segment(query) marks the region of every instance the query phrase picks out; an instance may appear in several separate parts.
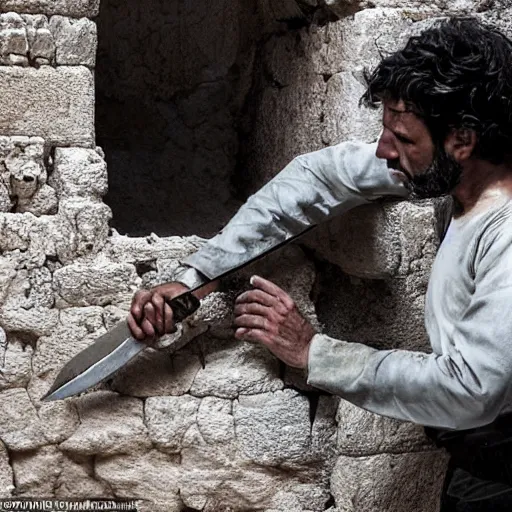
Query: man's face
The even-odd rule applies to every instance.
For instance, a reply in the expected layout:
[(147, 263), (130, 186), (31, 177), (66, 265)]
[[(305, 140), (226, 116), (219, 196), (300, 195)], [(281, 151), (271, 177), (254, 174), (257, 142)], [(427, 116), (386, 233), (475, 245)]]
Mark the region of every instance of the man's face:
[(383, 122), (383, 131), (379, 140), (376, 154), (378, 158), (386, 159), (391, 172), (395, 174), (404, 181), (406, 185), (417, 198), (427, 198), (438, 197), (450, 193), (458, 183), (463, 169), (451, 156), (446, 153), (444, 148), (434, 145), (429, 130), (423, 121), (413, 113), (407, 111), (403, 101), (396, 102), (388, 101), (384, 103)]

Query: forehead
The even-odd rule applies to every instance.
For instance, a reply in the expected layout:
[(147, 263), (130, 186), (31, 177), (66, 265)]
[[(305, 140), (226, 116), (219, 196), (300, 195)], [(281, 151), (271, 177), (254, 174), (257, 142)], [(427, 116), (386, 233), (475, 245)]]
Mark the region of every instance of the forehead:
[(408, 111), (406, 105), (402, 100), (398, 101), (389, 100), (383, 103), (383, 125), (387, 128), (411, 135), (415, 135), (419, 136), (428, 135), (428, 130), (425, 124), (417, 115), (412, 112)]

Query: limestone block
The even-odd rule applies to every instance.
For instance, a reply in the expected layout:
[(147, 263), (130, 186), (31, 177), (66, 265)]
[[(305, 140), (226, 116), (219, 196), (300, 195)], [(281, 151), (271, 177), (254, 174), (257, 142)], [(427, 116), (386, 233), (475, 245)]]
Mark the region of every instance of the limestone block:
[(0, 441), (0, 498), (6, 498), (11, 497), (12, 493), (14, 489), (13, 478), (13, 473), (9, 463), (9, 455), (6, 449), (4, 444)]
[(56, 223), (58, 230), (55, 241), (56, 251), (62, 263), (73, 262), (77, 257), (97, 254), (104, 246), (108, 236), (108, 223), (112, 215), (110, 208), (104, 203), (78, 197), (61, 200), (59, 204), (59, 214)]
[(6, 59), (11, 55), (21, 56), (24, 57), (23, 63), (25, 61), (28, 66), (28, 61), (26, 56), (28, 53), (28, 44), (24, 21), (20, 15), (13, 12), (4, 14), (0, 14), (0, 63), (4, 64), (7, 63)]
[(70, 498), (81, 499), (85, 499), (93, 497), (100, 498), (113, 498), (112, 491), (102, 482), (95, 479), (94, 472), (94, 464), (92, 458), (84, 458), (76, 457), (76, 461), (64, 456), (60, 468), (61, 470), (56, 483), (56, 489), (55, 494), (57, 498), (70, 499)]
[(418, 10), (418, 17), (431, 16), (437, 14), (446, 15), (458, 15), (477, 12), (481, 8), (482, 4), (480, 0), (456, 0), (448, 3), (443, 0), (340, 0), (326, 0), (326, 4), (337, 16), (344, 17), (347, 13), (347, 5), (357, 9), (382, 8), (402, 8), (410, 10)]
[(9, 190), (5, 184), (4, 183), (0, 183), (0, 212), (10, 212), (13, 205), (13, 201), (12, 203), (9, 193)]
[(86, 18), (77, 19), (60, 16), (53, 16), (50, 21), (50, 29), (55, 39), (56, 49), (56, 61), (57, 65), (84, 65), (94, 69), (96, 59), (97, 39), (97, 33), (96, 24), (92, 21)]
[[(183, 510), (183, 504), (179, 497), (180, 489), (178, 483), (181, 470), (178, 456), (172, 456), (154, 450), (141, 454), (120, 455), (109, 457), (99, 456), (96, 461), (95, 470), (95, 476), (110, 487), (115, 496), (120, 498), (141, 499), (156, 503), (160, 510), (166, 510), (170, 512), (179, 512)], [(152, 507), (148, 510), (157, 510)]]
[(216, 340), (211, 338), (203, 344), (205, 367), (199, 370), (190, 389), (190, 393), (196, 396), (203, 396), (213, 395), (224, 398), (235, 398), (241, 395), (249, 395), (276, 391), (282, 389), (284, 385), (279, 376), (279, 361), (262, 346), (234, 340)]
[(105, 330), (102, 319), (102, 309), (98, 307), (88, 308), (69, 308), (60, 313), (60, 323), (52, 330), (50, 335), (42, 336), (38, 341), (32, 361), (33, 377), (30, 383), (29, 392), (34, 400), (39, 400), (48, 390), (57, 374), (65, 363), (96, 340)]
[(29, 345), (25, 345), (18, 339), (14, 336), (10, 336), (5, 338), (7, 342), (3, 356), (0, 352), (0, 390), (12, 388), (19, 388), (26, 387), (31, 375), (31, 359), (33, 352), (33, 348)]
[(331, 491), (340, 510), (351, 512), (372, 512), (378, 510), (387, 510), (397, 512), (431, 512), (438, 509), (439, 499), (447, 461), (446, 455), (439, 451), (417, 453), (399, 454), (385, 454), (359, 458), (340, 456), (331, 477)]
[[(80, 420), (74, 403), (70, 401), (56, 401), (54, 402), (39, 402), (38, 414), (41, 421), (41, 427), (44, 435), (48, 443), (55, 444), (61, 443), (70, 437), (77, 429), (80, 423)], [(28, 393), (31, 394), (31, 389)]]
[(12, 331), (18, 331), (26, 333), (32, 333), (38, 336), (48, 334), (58, 321), (58, 312), (51, 309), (54, 301), (51, 284), (52, 280), (50, 272), (46, 267), (29, 270), (19, 269), (9, 284), (8, 293), (0, 309), (0, 318), (5, 329)]
[(55, 192), (46, 185), (47, 177), (47, 171), (45, 165), (45, 153), (44, 140), (40, 138), (18, 137), (1, 137), (0, 146), (0, 175), (2, 180), (3, 210), (19, 212), (31, 212), (37, 215), (55, 213), (57, 206)]
[(320, 253), (322, 257), (336, 264), (347, 274), (364, 278), (379, 279), (398, 276), (403, 277), (419, 272), (428, 280), (428, 274), (439, 243), (436, 227), (434, 206), (429, 202), (411, 203), (403, 201), (395, 203), (384, 203), (361, 206), (333, 219), (320, 227), (308, 237), (307, 243)]
[(29, 51), (30, 59), (37, 64), (39, 63), (52, 64), (55, 60), (55, 50), (56, 52), (55, 42), (52, 34), (50, 31), (47, 17), (43, 15), (21, 15), (26, 24), (27, 37), (29, 44)]
[(137, 290), (138, 280), (134, 266), (127, 264), (119, 264), (100, 259), (87, 263), (77, 263), (65, 266), (54, 272), (54, 281), (57, 298), (57, 306), (70, 306), (104, 305), (119, 302), (121, 294), (132, 295)]
[(0, 440), (11, 450), (21, 451), (32, 450), (42, 446), (46, 443), (36, 411), (25, 389), (19, 388), (9, 389), (0, 392)]
[(298, 483), (287, 489), (277, 492), (272, 498), (270, 508), (264, 512), (306, 512), (320, 510), (324, 510), (325, 506), (330, 496), (328, 481), (322, 482), (319, 478), (319, 483)]
[(54, 170), (49, 182), (55, 189), (60, 199), (72, 196), (90, 197), (100, 199), (106, 194), (108, 186), (107, 177), (107, 169), (106, 162), (96, 150), (83, 148), (56, 148), (54, 160)]
[(0, 250), (5, 254), (10, 252), (10, 256), (16, 263), (16, 268), (32, 269), (44, 266), (48, 257), (52, 257), (56, 256), (55, 238), (57, 237), (57, 232), (53, 217), (36, 217), (30, 213), (18, 214), (8, 213), (0, 214)]
[(8, 300), (0, 309), (0, 322), (4, 329), (36, 336), (42, 336), (50, 334), (57, 324), (59, 315), (57, 310), (41, 307), (34, 307), (27, 310), (20, 309), (17, 302)]
[(56, 483), (60, 473), (63, 456), (55, 446), (46, 446), (35, 452), (17, 453), (12, 453), (12, 466), (16, 484), (16, 496), (35, 497), (40, 497), (49, 498), (54, 496)]
[(261, 465), (268, 466), (293, 467), (307, 461), (310, 444), (310, 436), (309, 403), (307, 398), (290, 389), (250, 396), (240, 396), (235, 403), (234, 415), (236, 436), (241, 450), (247, 458)]
[[(365, 67), (371, 69), (380, 62), (382, 56), (402, 48), (408, 39), (408, 31), (413, 24), (410, 13), (407, 9), (374, 8), (360, 11), (353, 16), (348, 17), (335, 24), (334, 30), (339, 34), (339, 45), (331, 50), (338, 55), (331, 55), (331, 59), (340, 58), (343, 63), (342, 71), (355, 73), (360, 78)], [(324, 51), (330, 51), (327, 45)]]
[(324, 109), (323, 140), (327, 145), (333, 145), (346, 140), (358, 140), (368, 142), (373, 142), (377, 139), (382, 127), (380, 111), (359, 107), (358, 101), (367, 88), (350, 72), (342, 72), (334, 75), (328, 80)]
[(46, 215), (51, 215), (56, 213), (58, 208), (58, 202), (55, 190), (51, 187), (47, 185), (42, 185), (29, 200), (20, 200), (17, 205), (16, 211), (21, 213), (26, 212), (30, 212), (37, 216)]
[(134, 398), (124, 397), (108, 391), (97, 391), (75, 399), (76, 405), (80, 419), (80, 424), (78, 428), (70, 438), (60, 444), (60, 448), (66, 452), (76, 453), (80, 455), (92, 455), (96, 454), (109, 455), (123, 453), (131, 453), (149, 448), (151, 444), (148, 438), (146, 428), (143, 421), (143, 401)]
[(161, 238), (153, 233), (146, 237), (131, 237), (120, 235), (113, 229), (112, 236), (110, 236), (105, 251), (112, 260), (120, 262), (133, 263), (153, 262), (156, 260), (182, 260), (197, 250), (197, 249), (204, 241), (196, 237), (171, 237)]
[(145, 406), (145, 417), (150, 439), (159, 450), (171, 454), (181, 452), (183, 438), (188, 429), (197, 422), (197, 414), (201, 401), (197, 398), (188, 395), (176, 397), (166, 396), (147, 398)]
[(36, 69), (4, 66), (0, 68), (0, 88), (2, 92), (0, 99), (0, 109), (3, 113), (0, 122), (0, 134), (5, 135), (12, 134), (41, 136), (51, 145), (94, 147), (94, 80), (90, 69), (80, 66), (52, 68), (47, 66)]
[(429, 351), (430, 347), (424, 324), (424, 299), (423, 290), (416, 288), (414, 275), (403, 279), (371, 280), (355, 278), (345, 275), (334, 266), (327, 268), (319, 286), (320, 293), (318, 297), (317, 310), (319, 319), (326, 327), (323, 332), (335, 338), (367, 344), (378, 349), (389, 349), (393, 348), (411, 350)]
[(387, 453), (402, 453), (416, 451), (425, 451), (434, 449), (433, 443), (426, 437), (423, 427), (412, 423), (399, 421), (374, 414), (364, 410), (344, 400), (341, 400), (337, 414), (338, 429), (337, 434), (337, 445), (340, 454), (350, 456), (366, 456)]
[(11, 11), (26, 13), (42, 13), (50, 15), (55, 14), (67, 15), (75, 18), (86, 17), (93, 17), (97, 16), (99, 9), (99, 0), (0, 0), (0, 11), (4, 12)]
[[(173, 354), (166, 353), (148, 348), (141, 354), (116, 374), (111, 385), (112, 389), (123, 394), (138, 397), (146, 397), (167, 395), (178, 396), (189, 392), (195, 377), (201, 367), (200, 358), (192, 352), (183, 350)], [(126, 311), (123, 316), (126, 317)]]

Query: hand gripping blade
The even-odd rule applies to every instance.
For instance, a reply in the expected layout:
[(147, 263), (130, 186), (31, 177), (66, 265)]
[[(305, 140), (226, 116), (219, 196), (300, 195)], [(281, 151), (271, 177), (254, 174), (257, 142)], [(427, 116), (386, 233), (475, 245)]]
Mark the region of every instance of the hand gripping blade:
[[(41, 399), (45, 401), (63, 399), (75, 395), (84, 391), (108, 378), (147, 347), (146, 343), (138, 341), (132, 337), (125, 321), (119, 323), (111, 330), (99, 338), (91, 345), (72, 358), (61, 370), (47, 394)], [(166, 301), (173, 311), (174, 322), (180, 322), (197, 310), (200, 302), (190, 291)]]

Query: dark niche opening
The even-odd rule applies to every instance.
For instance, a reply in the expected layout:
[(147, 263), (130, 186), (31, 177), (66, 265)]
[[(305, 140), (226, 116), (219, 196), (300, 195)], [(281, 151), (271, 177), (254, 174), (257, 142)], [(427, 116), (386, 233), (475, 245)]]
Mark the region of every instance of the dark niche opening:
[(253, 58), (259, 33), (259, 23), (255, 0), (146, 0), (102, 0), (98, 23), (99, 46), (96, 79), (96, 114), (97, 142), (105, 151), (109, 174), (109, 192), (105, 200), (113, 211), (113, 227), (123, 234), (138, 236), (154, 232), (162, 236), (196, 234), (209, 237), (222, 228), (239, 206), (232, 178), (236, 168), (239, 151), (237, 124), (250, 87)]

